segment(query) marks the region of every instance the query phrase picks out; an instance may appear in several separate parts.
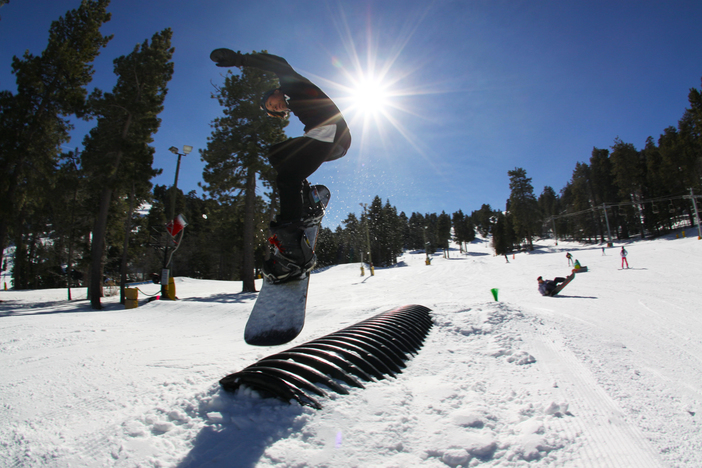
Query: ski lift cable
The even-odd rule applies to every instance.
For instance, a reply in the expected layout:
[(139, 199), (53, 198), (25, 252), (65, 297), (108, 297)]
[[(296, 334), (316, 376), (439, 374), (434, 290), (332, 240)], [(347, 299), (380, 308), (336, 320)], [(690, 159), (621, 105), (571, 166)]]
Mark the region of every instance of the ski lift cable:
[[(634, 202), (621, 202), (609, 204), (604, 204), (605, 208), (621, 208), (627, 206), (642, 205), (647, 203), (651, 203), (665, 201), (679, 200), (686, 199), (690, 199), (694, 196), (696, 198), (702, 198), (702, 195), (676, 195), (678, 196), (671, 196), (652, 198)], [(603, 206), (595, 206), (593, 207), (575, 212), (551, 216), (547, 219), (556, 219), (581, 215), (583, 214), (600, 210)]]

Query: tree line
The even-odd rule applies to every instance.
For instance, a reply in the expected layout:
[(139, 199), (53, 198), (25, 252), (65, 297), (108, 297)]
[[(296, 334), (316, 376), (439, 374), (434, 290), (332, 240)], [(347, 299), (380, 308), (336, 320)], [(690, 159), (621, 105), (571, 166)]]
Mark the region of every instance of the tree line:
[[(0, 91), (0, 252), (12, 245), (12, 285), (15, 289), (69, 287), (87, 284), (92, 306), (98, 309), (106, 278), (122, 285), (147, 279), (162, 268), (164, 246), (172, 240), (165, 229), (168, 212), (182, 213), (189, 225), (172, 258), (171, 274), (199, 278), (242, 281), (244, 291), (255, 291), (254, 281), (267, 254), (267, 226), (276, 214), (275, 173), (266, 158), (267, 146), (285, 140), (285, 121), (265, 117), (258, 107), (261, 93), (278, 85), (274, 75), (248, 68), (236, 73), (229, 72), (211, 95), (222, 107), (222, 115), (214, 119), (207, 146), (199, 152), (205, 164), (200, 195), (150, 183), (161, 171), (153, 167), (153, 136), (158, 130), (167, 87), (173, 73), (171, 33), (169, 28), (136, 45), (131, 53), (114, 59), (115, 85), (111, 91), (88, 90), (93, 74), (92, 63), (113, 37), (100, 34), (100, 27), (110, 19), (109, 0), (86, 0), (51, 25), (47, 48), (38, 57), (28, 52), (11, 63), (18, 91)], [(666, 128), (657, 143), (650, 137), (641, 151), (617, 138), (610, 149), (593, 149), (589, 162), (577, 162), (571, 180), (558, 192), (546, 186), (538, 198), (524, 168), (510, 169), (510, 196), (503, 208), (493, 209), (488, 203), (469, 213), (403, 213), (378, 195), (368, 202), (360, 216), (351, 212), (335, 230), (324, 227), (320, 232), (317, 251), (319, 266), (372, 261), (376, 267), (393, 266), (404, 250), (448, 253), (449, 240), (464, 246), (478, 236), (491, 237), (496, 255), (502, 255), (521, 248), (532, 248), (533, 239), (544, 236), (594, 242), (637, 235), (658, 235), (675, 227), (681, 218), (693, 218), (688, 193), (700, 194), (701, 158), (702, 98), (698, 90), (691, 89), (688, 107), (676, 127)], [(62, 151), (69, 138), (72, 117), (96, 122), (83, 141), (83, 151)]]
[(702, 204), (702, 93), (693, 87), (688, 94), (689, 108), (685, 109), (677, 125), (666, 128), (656, 141), (650, 136), (641, 150), (617, 137), (610, 149), (593, 148), (589, 162), (577, 162), (570, 181), (557, 194), (552, 187), (546, 186), (537, 198), (525, 170), (519, 167), (509, 172), (511, 194), (504, 211), (494, 214), (493, 243), (497, 254), (503, 254), (517, 248), (531, 248), (533, 237), (542, 236), (588, 242), (609, 242), (615, 239), (627, 239), (633, 236), (652, 237), (664, 234), (679, 226), (695, 226)]

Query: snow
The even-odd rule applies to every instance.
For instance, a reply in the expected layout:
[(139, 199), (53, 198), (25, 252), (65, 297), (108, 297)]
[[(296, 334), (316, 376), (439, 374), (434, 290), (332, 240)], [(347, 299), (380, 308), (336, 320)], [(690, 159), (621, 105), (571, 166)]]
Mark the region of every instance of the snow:
[[(453, 249), (448, 260), (436, 254), (428, 267), (423, 253), (406, 253), (396, 268), (376, 269), (374, 277), (360, 277), (360, 265), (339, 265), (312, 275), (306, 327), (294, 343), (274, 348), (253, 348), (243, 343), (244, 325), (257, 294), (241, 293), (241, 283), (176, 278), (178, 301), (145, 301), (159, 286), (140, 284), (140, 307), (126, 310), (115, 297), (105, 298), (103, 311), (93, 311), (86, 300), (66, 301), (66, 290), (0, 291), (0, 466), (7, 467), (437, 467), (514, 467), (569, 466), (618, 467), (702, 467), (702, 243), (695, 237), (674, 237), (626, 244), (632, 269), (621, 270), (617, 244), (603, 255), (601, 247), (542, 240), (534, 252), (495, 258), (487, 242), (475, 241), (464, 255)], [(431, 307), (435, 323), (422, 348), (398, 377), (367, 383), (365, 389), (349, 388), (349, 396), (329, 392), (321, 410), (261, 398), (248, 388), (231, 395), (220, 390), (218, 380), (265, 357), (408, 303)], [(588, 267), (556, 298), (538, 295), (536, 277), (567, 276), (566, 250)], [(85, 290), (73, 290), (73, 297), (85, 297)], [(490, 289), (499, 288), (496, 302)]]

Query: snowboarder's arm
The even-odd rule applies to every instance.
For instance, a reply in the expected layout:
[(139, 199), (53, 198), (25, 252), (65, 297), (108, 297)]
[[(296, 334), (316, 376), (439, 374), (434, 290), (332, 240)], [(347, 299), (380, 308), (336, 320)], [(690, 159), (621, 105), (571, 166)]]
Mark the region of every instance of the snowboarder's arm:
[(210, 56), (211, 60), (219, 67), (251, 67), (276, 74), (281, 81), (288, 77), (298, 81), (310, 82), (308, 80), (297, 73), (288, 63), (284, 58), (270, 54), (260, 53), (244, 54), (227, 49), (215, 49)]

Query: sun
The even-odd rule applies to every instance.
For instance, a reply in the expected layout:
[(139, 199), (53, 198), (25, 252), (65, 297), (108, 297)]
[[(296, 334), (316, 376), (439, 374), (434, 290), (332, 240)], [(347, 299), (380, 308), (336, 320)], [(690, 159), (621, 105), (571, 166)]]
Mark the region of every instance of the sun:
[(415, 74), (428, 64), (425, 60), (405, 60), (404, 49), (418, 30), (430, 7), (424, 12), (418, 11), (416, 16), (410, 17), (399, 35), (394, 35), (390, 38), (376, 32), (372, 24), (372, 15), (366, 17), (365, 36), (352, 33), (353, 29), (343, 8), (339, 5), (334, 20), (343, 48), (329, 54), (333, 66), (338, 69), (337, 78), (331, 80), (319, 77), (337, 91), (333, 97), (360, 147), (361, 154), (369, 154), (379, 148), (395, 146), (399, 137), (405, 140), (421, 154), (425, 156), (425, 146), (419, 137), (405, 125), (416, 118), (426, 118), (418, 107), (417, 97), (437, 93), (437, 89), (428, 83), (418, 82)]
[(386, 113), (389, 105), (390, 97), (388, 86), (377, 79), (362, 77), (351, 91), (351, 108), (365, 116), (373, 116)]

